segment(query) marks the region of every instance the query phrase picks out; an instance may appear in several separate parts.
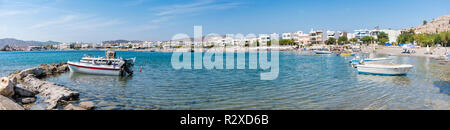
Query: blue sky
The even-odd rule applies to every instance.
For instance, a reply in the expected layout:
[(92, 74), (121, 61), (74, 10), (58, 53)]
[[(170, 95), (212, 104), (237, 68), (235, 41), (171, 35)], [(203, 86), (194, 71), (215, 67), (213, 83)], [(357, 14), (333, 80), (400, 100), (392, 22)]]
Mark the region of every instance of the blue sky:
[(84, 42), (98, 42), (106, 40), (124, 39), (131, 40), (168, 40), (178, 33), (185, 33), (192, 36), (194, 25), (202, 25), (204, 35), (210, 33), (225, 34), (274, 33), (302, 31), (307, 32), (311, 29), (334, 30), (353, 32), (353, 30), (366, 28), (371, 29), (375, 27), (398, 29), (420, 25), (423, 20), (430, 20), (450, 13), (449, 6), (450, 0), (314, 0), (0, 0), (0, 38), (14, 38), (26, 40), (37, 40), (44, 41), (51, 40), (65, 42), (79, 41)]

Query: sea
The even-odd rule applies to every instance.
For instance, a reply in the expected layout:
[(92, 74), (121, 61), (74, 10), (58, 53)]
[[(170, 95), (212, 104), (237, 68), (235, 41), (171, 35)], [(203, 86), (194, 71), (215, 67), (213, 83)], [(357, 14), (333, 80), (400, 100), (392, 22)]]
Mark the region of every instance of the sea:
[[(273, 80), (261, 80), (261, 73), (269, 71), (265, 69), (248, 69), (248, 62), (245, 69), (175, 69), (172, 64), (173, 53), (165, 52), (118, 51), (117, 56), (125, 58), (131, 58), (136, 57), (135, 72), (132, 76), (113, 76), (93, 75), (77, 73), (65, 73), (58, 76), (50, 77), (43, 80), (55, 82), (80, 93), (80, 100), (73, 104), (85, 101), (91, 101), (95, 103), (96, 109), (103, 110), (412, 110), (432, 110), (437, 109), (450, 110), (450, 65), (430, 58), (406, 56), (372, 55), (374, 57), (391, 57), (390, 63), (405, 64), (411, 64), (415, 66), (406, 76), (389, 76), (360, 74), (349, 63), (353, 56), (344, 57), (335, 55), (315, 55), (311, 53), (279, 52), (279, 72), (277, 78)], [(41, 64), (47, 64), (71, 61), (79, 61), (84, 54), (90, 54), (94, 56), (105, 56), (105, 51), (36, 51), (34, 52), (0, 52), (0, 77), (4, 77), (15, 71), (39, 66)], [(31, 109), (37, 110), (45, 108), (40, 97)], [(249, 53), (245, 53), (247, 62), (250, 58)]]

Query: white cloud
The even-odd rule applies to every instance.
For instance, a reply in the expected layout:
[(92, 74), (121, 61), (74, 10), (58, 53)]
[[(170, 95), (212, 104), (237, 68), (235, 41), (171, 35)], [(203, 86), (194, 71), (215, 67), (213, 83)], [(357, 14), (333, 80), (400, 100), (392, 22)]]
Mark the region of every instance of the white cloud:
[(157, 9), (162, 11), (159, 12), (155, 14), (158, 16), (177, 15), (182, 14), (186, 14), (191, 13), (200, 12), (208, 10), (220, 10), (233, 8), (238, 6), (242, 4), (241, 3), (233, 2), (218, 2), (214, 0), (208, 0), (204, 1), (198, 1), (194, 3), (192, 3), (181, 5), (175, 5), (159, 8)]
[(123, 24), (124, 22), (124, 21), (116, 19), (115, 20), (101, 19), (95, 19), (92, 17), (87, 17), (87, 18), (73, 23), (71, 24), (67, 24), (66, 27), (67, 25), (66, 29), (71, 30), (96, 30), (102, 28), (111, 26), (116, 25)]
[(70, 22), (78, 18), (78, 16), (74, 15), (67, 15), (63, 16), (57, 19), (51, 21), (47, 21), (42, 23), (36, 24), (31, 27), (33, 29), (45, 28), (50, 26), (62, 24)]
[(157, 19), (152, 20), (153, 23), (158, 23), (170, 20), (173, 16), (165, 16), (161, 17)]
[(21, 14), (24, 12), (13, 10), (5, 10), (7, 11), (3, 10), (1, 11), (0, 12), (0, 16), (4, 16), (15, 15)]
[(170, 20), (171, 19), (176, 17), (177, 16), (190, 15), (194, 15), (213, 10), (223, 10), (237, 7), (243, 3), (233, 2), (225, 2), (217, 0), (205, 0), (203, 1), (197, 1), (192, 3), (184, 4), (180, 4), (165, 6), (152, 9), (156, 11), (155, 16), (157, 17), (153, 20), (152, 21), (153, 23), (157, 23)]
[(38, 13), (40, 10), (41, 9), (27, 10), (8, 10), (2, 9), (4, 10), (0, 10), (0, 17), (8, 16), (12, 16), (25, 15)]

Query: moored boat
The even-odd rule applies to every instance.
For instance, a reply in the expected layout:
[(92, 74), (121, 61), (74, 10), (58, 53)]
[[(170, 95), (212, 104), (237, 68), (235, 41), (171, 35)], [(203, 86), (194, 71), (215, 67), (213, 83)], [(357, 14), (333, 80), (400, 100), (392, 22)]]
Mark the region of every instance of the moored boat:
[(315, 54), (332, 54), (332, 52), (328, 51), (314, 51)]
[(344, 53), (340, 54), (340, 56), (355, 56), (357, 54), (351, 53)]
[(111, 51), (107, 51), (109, 52), (106, 52), (106, 57), (95, 57), (84, 55), (80, 62), (74, 62), (68, 61), (69, 68), (71, 72), (85, 73), (88, 74), (109, 75), (127, 75), (125, 74), (131, 75), (133, 74), (133, 70), (135, 59), (135, 58), (130, 59), (116, 58), (116, 53)]
[(357, 64), (361, 62), (362, 59), (362, 63), (363, 62), (365, 63), (368, 62), (383, 61), (388, 60), (393, 60), (390, 58), (374, 58), (360, 59), (362, 58), (357, 57), (355, 58), (353, 58), (350, 62), (350, 63), (355, 64)]
[(413, 67), (413, 65), (405, 64), (392, 64), (374, 63), (366, 63), (357, 65), (356, 66), (359, 73), (367, 74), (386, 75), (406, 75)]

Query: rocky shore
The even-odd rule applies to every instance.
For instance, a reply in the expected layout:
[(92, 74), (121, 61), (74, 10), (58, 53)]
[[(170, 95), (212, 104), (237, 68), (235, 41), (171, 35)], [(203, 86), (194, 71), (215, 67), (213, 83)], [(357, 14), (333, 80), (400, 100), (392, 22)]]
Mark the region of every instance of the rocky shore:
[(61, 85), (54, 83), (42, 80), (44, 78), (51, 76), (55, 76), (69, 71), (67, 63), (60, 63), (58, 64), (54, 63), (49, 65), (43, 64), (37, 67), (28, 69), (22, 70), (17, 71), (11, 74), (7, 77), (0, 78), (0, 110), (27, 110), (31, 108), (36, 101), (38, 96), (43, 99), (43, 103), (47, 104), (45, 109), (50, 110), (57, 110), (61, 109), (68, 110), (94, 110), (94, 103), (90, 102), (83, 102), (78, 106), (73, 105), (72, 103), (79, 100), (79, 93), (69, 89)]

